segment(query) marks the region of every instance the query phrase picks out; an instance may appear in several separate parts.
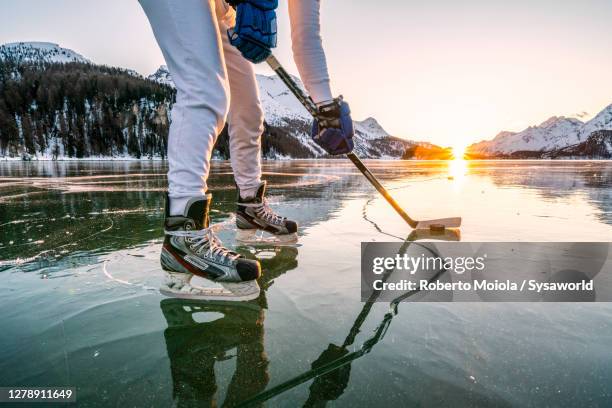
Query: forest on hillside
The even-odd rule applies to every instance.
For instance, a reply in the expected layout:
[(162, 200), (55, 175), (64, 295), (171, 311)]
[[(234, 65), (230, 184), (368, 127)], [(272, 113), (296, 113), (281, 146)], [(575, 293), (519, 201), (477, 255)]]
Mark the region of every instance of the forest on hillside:
[(55, 63), (21, 64), (8, 59), (0, 62), (0, 156), (22, 157), (39, 154), (55, 157), (73, 157), (130, 155), (136, 157), (165, 157), (169, 122), (168, 111), (174, 99), (174, 90), (170, 88), (131, 74), (121, 69), (82, 63)]
[[(58, 159), (107, 157), (166, 158), (167, 142), (170, 119), (170, 111), (175, 99), (175, 91), (172, 87), (141, 77), (127, 70), (85, 63), (58, 63), (32, 62), (24, 63), (16, 59), (4, 58), (0, 63), (0, 157)], [(309, 132), (297, 123), (292, 129), (270, 127), (266, 123), (262, 143), (262, 156), (269, 158), (283, 157), (304, 158), (313, 157), (313, 153), (292, 135), (291, 131)], [(213, 156), (222, 159), (229, 159), (229, 140), (226, 127), (217, 140)]]

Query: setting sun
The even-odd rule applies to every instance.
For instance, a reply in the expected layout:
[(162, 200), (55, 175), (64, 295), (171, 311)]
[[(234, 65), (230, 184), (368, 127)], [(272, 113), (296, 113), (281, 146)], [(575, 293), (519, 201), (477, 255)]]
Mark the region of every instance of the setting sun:
[(455, 181), (455, 186), (460, 185), (467, 172), (467, 162), (465, 159), (465, 153), (467, 148), (467, 144), (457, 144), (451, 147), (452, 151), (453, 160), (449, 162), (449, 166), (448, 169), (449, 173), (449, 177)]
[(465, 144), (457, 144), (453, 146), (452, 147), (452, 152), (454, 160), (463, 160), (466, 152), (467, 146), (467, 144), (463, 143)]

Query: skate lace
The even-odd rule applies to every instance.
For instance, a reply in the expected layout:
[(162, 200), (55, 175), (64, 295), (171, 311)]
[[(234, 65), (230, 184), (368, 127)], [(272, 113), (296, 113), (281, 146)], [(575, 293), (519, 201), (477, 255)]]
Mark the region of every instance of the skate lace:
[(241, 203), (240, 205), (253, 208), (257, 216), (262, 219), (270, 223), (278, 225), (282, 223), (285, 219), (285, 217), (283, 217), (274, 212), (269, 206), (267, 199), (263, 198), (261, 203)]
[(190, 248), (200, 255), (206, 247), (206, 252), (203, 253), (204, 256), (212, 259), (224, 261), (229, 260), (231, 261), (237, 259), (240, 255), (224, 247), (221, 242), (216, 236), (211, 228), (207, 228), (200, 230), (168, 231), (165, 231), (166, 234), (185, 238), (185, 241), (189, 243)]

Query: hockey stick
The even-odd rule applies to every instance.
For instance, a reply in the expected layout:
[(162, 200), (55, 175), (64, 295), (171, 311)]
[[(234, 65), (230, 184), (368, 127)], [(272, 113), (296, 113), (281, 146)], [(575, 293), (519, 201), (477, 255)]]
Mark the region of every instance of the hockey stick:
[[(461, 224), (461, 218), (457, 217), (440, 219), (419, 221), (413, 219), (407, 214), (366, 166), (353, 152), (345, 154), (376, 189), (406, 222), (414, 229), (430, 229), (459, 228)], [(268, 64), (275, 72), (310, 114), (315, 118), (317, 114), (317, 107), (311, 98), (305, 94), (303, 90), (293, 80), (274, 55), (270, 55), (266, 60)]]
[[(369, 353), (373, 348), (385, 335), (394, 317), (399, 313), (398, 308), (400, 302), (409, 297), (418, 293), (421, 289), (416, 289), (396, 297), (390, 302), (388, 310), (383, 317), (381, 323), (376, 327), (372, 336), (363, 342), (357, 350), (321, 364), (301, 374), (271, 388), (255, 395), (239, 403), (238, 407), (248, 407), (261, 406), (262, 403), (310, 380), (321, 377), (347, 365)], [(374, 304), (383, 292), (374, 290), (366, 301), (361, 311), (355, 320), (341, 347), (335, 349), (345, 350), (354, 343), (356, 337), (367, 318)], [(403, 255), (413, 242), (410, 235), (400, 248), (398, 254)], [(387, 269), (381, 277), (382, 281), (386, 282), (396, 269)], [(447, 269), (443, 267), (427, 281), (432, 282), (440, 277)], [(428, 249), (434, 255), (440, 257), (440, 254)]]

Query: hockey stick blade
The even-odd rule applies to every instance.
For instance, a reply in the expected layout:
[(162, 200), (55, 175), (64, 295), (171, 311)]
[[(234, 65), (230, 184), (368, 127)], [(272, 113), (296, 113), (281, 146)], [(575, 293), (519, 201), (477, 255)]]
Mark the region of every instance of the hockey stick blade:
[(444, 218), (440, 219), (426, 220), (418, 221), (417, 225), (416, 225), (415, 229), (429, 229), (433, 227), (454, 228), (460, 228), (462, 220), (461, 217), (452, 217), (450, 218)]
[(432, 240), (452, 242), (456, 242), (461, 241), (461, 233), (459, 228), (446, 228), (441, 231), (437, 231), (429, 229), (414, 229), (406, 239), (406, 241), (412, 242), (416, 241), (425, 240)]

